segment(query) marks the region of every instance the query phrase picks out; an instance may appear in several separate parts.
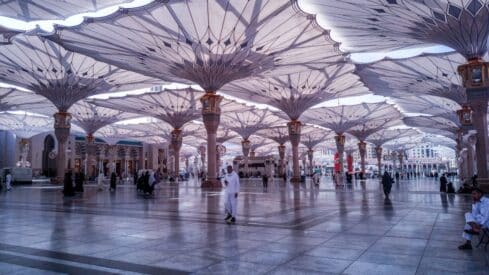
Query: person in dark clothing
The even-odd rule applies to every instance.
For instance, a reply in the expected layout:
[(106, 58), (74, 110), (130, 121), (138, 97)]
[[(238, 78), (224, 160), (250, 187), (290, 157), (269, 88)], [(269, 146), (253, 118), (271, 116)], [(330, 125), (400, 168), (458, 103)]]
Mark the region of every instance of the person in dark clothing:
[(137, 172), (134, 172), (133, 177), (133, 183), (135, 186), (138, 182), (138, 176)]
[(455, 189), (452, 182), (449, 182), (447, 185), (447, 193), (455, 193)]
[(448, 182), (446, 177), (445, 174), (441, 174), (443, 175), (440, 178), (440, 192), (446, 192), (447, 190), (447, 182)]
[(75, 192), (84, 192), (83, 184), (84, 178), (84, 174), (81, 172), (77, 172), (75, 175)]
[(115, 191), (116, 189), (117, 176), (115, 172), (112, 172), (110, 180), (110, 189), (108, 190), (112, 191)]
[(265, 188), (265, 190), (268, 186), (268, 177), (265, 172), (262, 177), (263, 188)]
[(382, 177), (383, 190), (386, 198), (389, 198), (389, 195), (391, 191), (393, 180), (387, 171), (385, 171)]
[(395, 174), (396, 183), (397, 182), (399, 182), (399, 179), (400, 175), (397, 171)]
[(74, 196), (75, 194), (73, 187), (72, 174), (71, 170), (69, 170), (65, 173), (64, 178), (64, 186), (63, 193), (65, 197)]

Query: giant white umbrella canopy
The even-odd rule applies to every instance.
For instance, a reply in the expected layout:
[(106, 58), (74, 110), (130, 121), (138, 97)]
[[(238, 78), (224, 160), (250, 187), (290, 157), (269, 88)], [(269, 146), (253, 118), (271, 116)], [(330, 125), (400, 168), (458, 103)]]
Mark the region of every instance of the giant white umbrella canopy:
[(308, 6), (317, 13), (318, 19), (324, 22), (330, 28), (335, 30), (335, 34), (342, 42), (342, 49), (349, 52), (388, 51), (423, 45), (443, 44), (456, 50), (468, 58), (485, 54), (487, 47), (487, 41), (489, 33), (486, 23), (489, 19), (488, 0), (433, 1), (423, 0), (419, 1), (397, 0), (367, 0), (363, 1), (349, 0), (300, 0), (301, 6)]
[(277, 126), (285, 123), (285, 121), (268, 109), (256, 109), (245, 110), (237, 112), (233, 110), (221, 113), (221, 125), (226, 128), (238, 133), (242, 137), (241, 143), (242, 151), (244, 158), (245, 175), (247, 175), (249, 170), (248, 165), (248, 159), (252, 143), (249, 137), (258, 131), (264, 129)]
[(286, 148), (285, 143), (290, 140), (289, 135), (289, 131), (288, 127), (281, 126), (283, 127), (273, 127), (258, 131), (257, 135), (270, 139), (278, 143), (279, 163), (279, 167), (278, 172), (279, 176), (283, 176), (285, 172), (285, 164)]
[(221, 97), (215, 94), (222, 86), (235, 80), (256, 76), (268, 76), (309, 69), (318, 69), (343, 60), (343, 54), (337, 49), (338, 44), (329, 37), (328, 32), (318, 26), (313, 16), (309, 16), (300, 10), (296, 0), (252, 0), (248, 1), (234, 0), (224, 2), (218, 1), (185, 1), (156, 1), (140, 8), (124, 9), (110, 16), (91, 19), (74, 28), (59, 28), (51, 38), (67, 48), (90, 55), (100, 60), (155, 77), (174, 82), (199, 84), (207, 93), (201, 100), (204, 107), (202, 113), (208, 130), (209, 172), (205, 186), (220, 186), (214, 172), (215, 136), (219, 123)]
[(466, 62), (460, 66), (458, 71), (462, 79), (468, 103), (474, 113), (472, 124), (478, 133), (476, 145), (477, 149), (477, 168), (480, 178), (489, 181), (488, 157), (489, 137), (487, 126), (487, 113), (489, 82), (489, 62), (484, 61), (484, 56), (487, 52), (489, 32), (488, 24), (489, 18), (489, 0), (436, 1), (426, 0), (417, 1), (399, 0), (367, 0), (363, 1), (347, 0), (303, 0), (318, 10), (319, 19), (325, 21), (327, 26), (336, 31), (336, 38), (342, 42), (343, 50), (351, 52), (358, 52), (371, 51), (384, 52), (397, 49), (441, 44), (452, 48), (465, 58)]
[(402, 124), (402, 115), (400, 111), (391, 105), (392, 109), (386, 116), (375, 119), (370, 119), (347, 130), (347, 132), (358, 139), (358, 151), (359, 149), (362, 177), (365, 173), (365, 168), (366, 164), (365, 161), (367, 150), (367, 144), (365, 141), (368, 136), (378, 131)]
[(29, 0), (8, 0), (0, 2), (0, 16), (2, 16), (24, 21), (47, 20), (56, 20), (65, 19), (68, 17), (82, 13), (95, 12), (102, 9), (120, 4), (131, 2), (131, 0), (62, 0), (64, 1), (56, 0), (45, 0), (41, 1)]
[(460, 105), (454, 101), (449, 99), (436, 96), (424, 95), (418, 96), (409, 96), (392, 99), (396, 104), (398, 106), (402, 109), (404, 113), (412, 113), (440, 117), (450, 120), (457, 123), (460, 122), (456, 112), (461, 109)]
[(302, 130), (302, 134), (301, 143), (306, 146), (307, 150), (307, 155), (309, 163), (310, 170), (309, 172), (311, 176), (313, 173), (313, 163), (314, 149), (316, 146), (333, 138), (335, 134), (331, 130), (327, 129), (323, 129), (309, 125), (306, 125)]
[[(129, 119), (136, 118), (138, 115), (126, 112), (93, 105), (85, 100), (81, 100), (71, 106), (68, 111), (72, 117), (72, 123), (83, 129), (86, 135), (86, 144), (87, 162), (95, 162), (95, 157), (97, 148), (95, 144), (95, 139), (94, 135), (99, 129), (116, 122)], [(93, 166), (89, 166), (88, 176), (92, 176), (96, 172), (91, 170)]]
[(59, 180), (64, 176), (65, 164), (65, 144), (69, 135), (71, 116), (67, 110), (78, 101), (95, 94), (147, 87), (161, 81), (132, 72), (127, 71), (105, 63), (97, 61), (89, 57), (66, 50), (56, 43), (44, 39), (37, 36), (25, 35), (17, 35), (12, 39), (12, 43), (1, 47), (0, 56), (0, 81), (13, 85), (25, 88), (45, 97), (59, 110), (55, 115), (55, 135), (58, 140), (59, 150), (57, 158), (57, 175)]
[(52, 125), (53, 119), (49, 117), (34, 115), (22, 114), (4, 113), (0, 113), (0, 129), (10, 131), (20, 138), (25, 139), (31, 138), (33, 136), (44, 132), (49, 131), (50, 125)]
[(442, 117), (430, 116), (415, 116), (413, 117), (407, 117), (403, 118), (404, 123), (408, 126), (413, 127), (425, 129), (429, 129), (429, 128), (448, 132), (454, 134), (459, 130), (461, 125), (458, 121), (453, 121)]
[(198, 99), (205, 94), (204, 93), (189, 87), (184, 89), (164, 90), (154, 93), (153, 92), (136, 95), (127, 95), (123, 97), (116, 97), (105, 99), (96, 99), (91, 102), (97, 105), (122, 111), (126, 111), (156, 118), (163, 121), (167, 124), (174, 128), (169, 132), (170, 136), (169, 141), (173, 150), (175, 161), (174, 171), (178, 173), (180, 160), (179, 162), (180, 151), (182, 144), (183, 136), (183, 132), (185, 125), (193, 120), (199, 119), (201, 115), (201, 111), (197, 104)]
[(441, 97), (453, 100), (459, 104), (465, 103), (467, 99), (460, 75), (457, 72), (457, 68), (465, 62), (465, 58), (459, 53), (442, 53), (438, 54), (425, 54), (414, 57), (402, 59), (391, 59), (387, 58), (370, 64), (357, 64), (357, 73), (368, 88), (376, 94), (395, 98), (399, 97), (428, 95)]
[(308, 109), (322, 102), (336, 98), (360, 95), (368, 93), (368, 89), (360, 82), (358, 77), (352, 73), (354, 66), (348, 63), (338, 63), (327, 67), (321, 70), (308, 70), (296, 73), (291, 73), (268, 78), (263, 78), (257, 77), (231, 83), (223, 87), (222, 91), (227, 94), (260, 103), (270, 105), (281, 110), (290, 121), (287, 125), (290, 131), (289, 136), (291, 138), (293, 158), (293, 176), (292, 180), (295, 182), (300, 182), (300, 174), (298, 152), (298, 147), (300, 142), (301, 124), (299, 120), (302, 114)]
[[(176, 124), (170, 124), (166, 122), (156, 121), (157, 122), (135, 124), (121, 125), (118, 127), (122, 128), (146, 133), (146, 136), (157, 136), (168, 142), (172, 148), (173, 154), (175, 160), (173, 170), (177, 174), (179, 170), (180, 156), (180, 149), (187, 136), (193, 135), (204, 130), (203, 124), (192, 123), (191, 121), (186, 121), (184, 125), (178, 128), (174, 128)], [(184, 108), (184, 103), (182, 103), (180, 110), (188, 115), (192, 112), (195, 112), (195, 108), (190, 105), (187, 106), (188, 110)], [(175, 117), (179, 122), (177, 123), (182, 123), (182, 118)], [(175, 99), (174, 106), (178, 106), (178, 101)], [(171, 115), (177, 115), (176, 112)]]
[(29, 149), (29, 139), (33, 136), (47, 131), (52, 123), (52, 118), (48, 117), (23, 114), (0, 113), (0, 129), (9, 131), (15, 134), (17, 138), (20, 138), (19, 142), (21, 147), (21, 166), (25, 168)]
[(339, 156), (340, 170), (341, 175), (343, 175), (343, 155), (346, 138), (344, 135), (348, 130), (356, 126), (364, 124), (370, 121), (384, 120), (392, 116), (400, 119), (400, 112), (392, 105), (381, 102), (379, 103), (364, 103), (353, 105), (346, 105), (311, 109), (305, 112), (303, 116), (304, 121), (316, 124), (326, 128), (330, 129), (336, 133), (335, 139)]
[(419, 133), (417, 130), (410, 128), (401, 128), (399, 129), (382, 129), (368, 136), (366, 140), (371, 143), (375, 145), (375, 150), (377, 159), (379, 174), (381, 171), (382, 154), (383, 150), (382, 146), (386, 143), (392, 140), (419, 135)]
[(22, 31), (18, 30), (16, 30), (4, 27), (5, 26), (0, 25), (0, 46), (2, 45), (9, 44), (11, 39), (16, 35), (20, 33), (22, 33)]
[(28, 111), (32, 113), (44, 113), (48, 112), (51, 114), (55, 112), (55, 109), (52, 103), (42, 96), (41, 96), (29, 91), (22, 91), (18, 89), (10, 88), (4, 88), (0, 87), (0, 112), (11, 111)]
[(113, 123), (120, 121), (136, 118), (141, 115), (128, 112), (97, 106), (85, 100), (81, 100), (76, 103), (70, 107), (69, 112), (72, 116), (72, 123), (77, 125), (84, 130), (88, 137), (92, 137), (101, 128)]

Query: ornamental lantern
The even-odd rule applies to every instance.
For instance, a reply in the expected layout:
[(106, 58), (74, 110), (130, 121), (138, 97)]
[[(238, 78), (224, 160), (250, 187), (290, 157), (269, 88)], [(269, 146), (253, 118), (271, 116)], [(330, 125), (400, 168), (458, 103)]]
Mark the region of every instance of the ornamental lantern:
[(457, 114), (460, 122), (462, 126), (468, 126), (472, 125), (472, 112), (471, 108), (467, 105), (463, 105), (462, 108), (463, 109), (457, 110)]
[(463, 86), (466, 88), (480, 88), (489, 87), (489, 63), (484, 61), (479, 58), (475, 58), (468, 61), (468, 63), (458, 66), (458, 72), (462, 78), (463, 82)]

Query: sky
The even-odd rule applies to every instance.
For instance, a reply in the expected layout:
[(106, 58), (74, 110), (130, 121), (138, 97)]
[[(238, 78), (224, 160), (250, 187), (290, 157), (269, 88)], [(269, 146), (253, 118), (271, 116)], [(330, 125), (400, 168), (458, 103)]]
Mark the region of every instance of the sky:
[[(120, 7), (125, 7), (127, 8), (140, 6), (152, 2), (152, 0), (134, 0), (133, 2), (117, 6), (104, 9), (94, 13), (88, 13), (77, 15), (70, 17), (65, 20), (38, 21), (26, 22), (0, 16), (0, 25), (8, 28), (22, 30), (32, 30), (38, 27), (47, 32), (53, 31), (53, 24), (58, 24), (66, 26), (74, 26), (82, 23), (84, 16), (97, 17), (104, 16), (113, 13)], [(430, 46), (426, 47), (414, 48), (389, 52), (355, 53), (349, 55), (350, 59), (356, 63), (370, 63), (387, 57), (392, 58), (405, 58), (415, 56), (424, 53), (436, 53), (452, 51), (451, 49), (443, 46)], [(371, 95), (365, 95), (352, 98), (347, 98), (331, 100), (318, 105), (317, 107), (327, 106), (350, 105), (366, 102), (371, 103), (375, 102), (388, 101), (386, 97)], [(275, 109), (266, 105), (253, 103), (226, 95), (227, 98), (233, 99), (239, 102), (251, 104), (259, 108), (268, 108), (273, 110)], [(127, 94), (139, 94), (148, 91), (148, 89), (134, 91), (110, 94), (110, 96), (123, 96)], [(187, 85), (172, 83), (174, 84), (163, 86), (168, 89), (187, 87)], [(300, 1), (302, 7), (305, 11), (315, 13), (310, 8), (303, 5), (304, 1)], [(93, 96), (97, 98), (107, 98), (108, 94)], [(331, 33), (333, 39), (339, 39), (339, 34)], [(328, 29), (324, 22), (318, 22), (323, 28)], [(0, 87), (10, 87), (0, 82)], [(197, 89), (201, 89), (197, 86), (192, 86)]]

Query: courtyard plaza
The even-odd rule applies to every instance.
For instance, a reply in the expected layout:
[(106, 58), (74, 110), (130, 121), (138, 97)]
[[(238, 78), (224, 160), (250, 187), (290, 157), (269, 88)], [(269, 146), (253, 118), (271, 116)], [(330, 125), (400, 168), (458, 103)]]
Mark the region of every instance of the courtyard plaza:
[(153, 197), (145, 197), (137, 192), (133, 184), (120, 184), (116, 192), (98, 191), (96, 185), (86, 185), (84, 193), (72, 198), (63, 198), (60, 186), (40, 184), (14, 186), (14, 190), (0, 194), (1, 213), (0, 234), (0, 269), (3, 274), (53, 274), (62, 273), (79, 274), (136, 273), (159, 274), (448, 274), (487, 274), (489, 255), (482, 247), (469, 251), (461, 251), (456, 248), (462, 241), (461, 235), (464, 223), (463, 213), (470, 210), (471, 200), (469, 195), (439, 193), (438, 179), (432, 178), (406, 179), (394, 184), (390, 200), (384, 199), (378, 178), (335, 187), (330, 177), (322, 177), (320, 187), (316, 188), (308, 181), (296, 187), (275, 178), (264, 191), (259, 179), (243, 179), (238, 202), (238, 216), (236, 225), (227, 225), (223, 219), (224, 191), (204, 191), (196, 178), (177, 184), (162, 183), (158, 185)]

